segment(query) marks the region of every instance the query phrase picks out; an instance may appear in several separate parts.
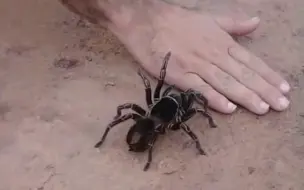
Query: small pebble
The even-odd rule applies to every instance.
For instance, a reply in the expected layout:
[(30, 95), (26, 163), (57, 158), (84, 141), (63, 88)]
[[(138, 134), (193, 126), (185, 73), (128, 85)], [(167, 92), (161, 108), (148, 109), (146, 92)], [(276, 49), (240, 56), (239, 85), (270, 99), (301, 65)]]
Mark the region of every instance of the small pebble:
[(59, 68), (70, 69), (77, 66), (77, 65), (79, 61), (76, 59), (60, 58), (59, 60), (55, 60), (53, 64), (56, 68)]
[(180, 163), (178, 161), (171, 158), (165, 158), (164, 160), (160, 161), (159, 165), (158, 166), (159, 169), (162, 174), (168, 175), (172, 174), (176, 172), (180, 169)]
[(106, 88), (108, 86), (115, 86), (117, 85), (113, 82), (106, 82), (105, 84)]
[(248, 167), (248, 172), (250, 176), (252, 173), (254, 173), (255, 169), (254, 167)]
[(88, 56), (85, 56), (86, 60), (90, 62), (93, 61), (92, 57)]

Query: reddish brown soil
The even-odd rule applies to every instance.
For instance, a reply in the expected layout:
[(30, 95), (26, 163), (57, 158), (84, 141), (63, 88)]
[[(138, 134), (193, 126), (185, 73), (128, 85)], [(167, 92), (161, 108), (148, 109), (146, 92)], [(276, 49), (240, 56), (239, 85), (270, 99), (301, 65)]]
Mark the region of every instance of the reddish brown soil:
[[(189, 124), (199, 137), (202, 145), (208, 153), (207, 157), (197, 156), (195, 146), (186, 134), (180, 132), (172, 133), (159, 140), (155, 146), (153, 164), (148, 172), (142, 172), (148, 154), (136, 154), (128, 152), (125, 142), (125, 136), (131, 121), (112, 130), (99, 154), (93, 146), (99, 138), (106, 125), (115, 114), (116, 106), (121, 103), (134, 102), (144, 105), (144, 92), (142, 83), (136, 72), (138, 66), (124, 48), (108, 31), (96, 28), (80, 20), (56, 1), (38, 0), (19, 1), (15, 0), (1, 0), (0, 5), (0, 126), (0, 190), (59, 190), (63, 189), (78, 190), (92, 189), (117, 190), (157, 190), (161, 189), (190, 190), (304, 190), (304, 184), (304, 76), (304, 23), (303, 0), (258, 0), (252, 1), (246, 0), (210, 1), (203, 5), (211, 11), (230, 13), (238, 11), (252, 16), (257, 15), (261, 16), (262, 22), (258, 30), (249, 37), (239, 39), (241, 43), (263, 59), (286, 77), (293, 87), (290, 97), (292, 101), (290, 109), (282, 113), (272, 112), (264, 116), (258, 117), (242, 109), (231, 115), (213, 114), (219, 126), (217, 129), (209, 129), (205, 118), (195, 117)], [(60, 58), (75, 59), (76, 63), (63, 62), (55, 64)]]

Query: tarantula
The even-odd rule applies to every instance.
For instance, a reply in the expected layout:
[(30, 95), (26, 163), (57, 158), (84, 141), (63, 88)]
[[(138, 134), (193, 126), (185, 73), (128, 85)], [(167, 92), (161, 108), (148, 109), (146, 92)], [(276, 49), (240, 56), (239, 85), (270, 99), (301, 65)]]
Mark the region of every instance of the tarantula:
[[(217, 127), (208, 111), (207, 113), (208, 101), (202, 95), (194, 90), (190, 89), (177, 94), (172, 92), (174, 85), (167, 87), (161, 95), (161, 90), (163, 86), (166, 74), (166, 70), (171, 53), (169, 51), (165, 56), (161, 69), (160, 74), (156, 88), (154, 92), (153, 101), (152, 100), (152, 92), (149, 80), (142, 74), (141, 70), (138, 70), (138, 74), (142, 79), (144, 83), (146, 96), (146, 100), (148, 107), (147, 111), (137, 104), (131, 103), (127, 103), (117, 106), (117, 114), (112, 122), (107, 127), (100, 141), (95, 145), (95, 149), (101, 146), (109, 132), (111, 128), (120, 123), (130, 119), (134, 119), (135, 124), (130, 128), (126, 137), (126, 141), (129, 147), (129, 151), (138, 152), (143, 152), (149, 149), (148, 156), (148, 160), (144, 168), (144, 171), (148, 170), (152, 161), (152, 150), (159, 134), (165, 134), (166, 130), (177, 130), (182, 129), (196, 142), (196, 147), (201, 155), (206, 155), (205, 151), (202, 149), (197, 137), (185, 122), (191, 118), (197, 113), (199, 113), (208, 118), (210, 127), (214, 128)], [(203, 105), (203, 109), (193, 107), (193, 103), (196, 100)], [(129, 113), (124, 115), (120, 114), (123, 109), (130, 109), (137, 113)], [(133, 142), (136, 135), (140, 137), (137, 141)]]

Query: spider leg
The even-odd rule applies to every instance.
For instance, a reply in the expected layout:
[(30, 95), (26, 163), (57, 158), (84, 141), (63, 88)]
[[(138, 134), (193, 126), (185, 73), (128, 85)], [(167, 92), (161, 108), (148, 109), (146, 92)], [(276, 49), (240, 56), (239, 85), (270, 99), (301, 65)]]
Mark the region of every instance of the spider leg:
[(111, 128), (112, 128), (118, 124), (119, 124), (129, 119), (132, 119), (136, 121), (137, 120), (140, 118), (141, 118), (141, 116), (137, 114), (131, 113), (124, 115), (117, 119), (116, 119), (109, 124), (108, 125), (104, 132), (102, 137), (100, 141), (96, 143), (94, 147), (97, 148), (101, 146), (109, 132)]
[(163, 59), (163, 64), (161, 68), (160, 74), (160, 78), (158, 80), (157, 86), (156, 86), (154, 94), (154, 101), (157, 101), (160, 97), (160, 92), (162, 87), (164, 83), (164, 80), (166, 75), (166, 71), (169, 59), (171, 55), (171, 52), (168, 52), (165, 56), (164, 61)]
[(182, 105), (183, 111), (187, 110), (193, 105), (194, 99), (195, 98), (193, 94), (180, 93), (182, 94), (180, 94)]
[(138, 73), (138, 75), (141, 77), (145, 87), (146, 99), (146, 100), (148, 107), (152, 106), (152, 92), (150, 82), (143, 74), (141, 70), (139, 68)]
[(183, 123), (180, 124), (180, 125), (183, 130), (195, 141), (196, 145), (196, 147), (201, 155), (206, 155), (205, 151), (203, 150), (197, 137), (191, 130), (187, 124)]
[(208, 106), (208, 100), (199, 92), (192, 89), (188, 89), (185, 93), (187, 94), (191, 94), (194, 95), (196, 101), (201, 104), (203, 105), (204, 110), (207, 110)]
[(115, 119), (119, 118), (121, 115), (121, 111), (124, 109), (131, 109), (139, 114), (143, 116), (146, 115), (146, 111), (140, 106), (136, 104), (130, 103), (124, 103), (126, 104), (119, 105), (117, 108), (117, 115), (113, 118)]
[(163, 97), (169, 94), (171, 90), (172, 91), (175, 87), (175, 85), (171, 85), (162, 93), (162, 97)]
[(154, 135), (150, 142), (149, 143), (149, 149), (148, 156), (148, 160), (143, 170), (146, 171), (148, 170), (152, 161), (152, 155), (153, 147), (155, 143), (155, 142), (157, 139), (157, 133), (154, 133)]
[(201, 113), (203, 116), (207, 117), (209, 124), (211, 128), (216, 128), (217, 126), (214, 121), (210, 114), (206, 111), (202, 109), (196, 108), (192, 108), (190, 109), (189, 109), (183, 117), (182, 122), (185, 122), (191, 118), (197, 113)]
[(197, 93), (195, 97), (196, 97), (196, 99), (199, 103), (203, 105), (203, 109), (206, 110), (208, 109), (208, 101), (201, 93)]

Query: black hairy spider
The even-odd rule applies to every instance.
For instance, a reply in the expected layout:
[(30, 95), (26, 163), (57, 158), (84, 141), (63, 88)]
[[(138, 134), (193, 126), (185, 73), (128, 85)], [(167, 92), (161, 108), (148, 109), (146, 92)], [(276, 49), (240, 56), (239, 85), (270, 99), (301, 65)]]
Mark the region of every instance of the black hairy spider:
[[(140, 70), (137, 72), (143, 81), (145, 86), (146, 100), (148, 107), (148, 111), (144, 110), (141, 106), (131, 103), (126, 103), (117, 107), (117, 114), (112, 122), (107, 127), (100, 141), (95, 145), (95, 149), (101, 146), (109, 132), (114, 126), (129, 119), (133, 119), (135, 123), (130, 129), (127, 134), (126, 141), (129, 146), (129, 151), (138, 152), (143, 152), (149, 148), (148, 156), (148, 160), (144, 168), (144, 172), (148, 169), (152, 160), (152, 150), (158, 135), (165, 134), (165, 130), (177, 130), (182, 129), (196, 142), (196, 147), (201, 155), (206, 155), (205, 151), (202, 149), (198, 139), (185, 122), (191, 118), (197, 113), (199, 113), (208, 118), (209, 124), (212, 128), (217, 127), (208, 111), (207, 113), (208, 102), (201, 94), (191, 89), (176, 94), (171, 92), (174, 87), (174, 84), (165, 89), (161, 95), (161, 92), (166, 74), (166, 70), (169, 59), (171, 55), (171, 51), (165, 56), (156, 88), (154, 93), (153, 102), (152, 99), (152, 92), (149, 80), (144, 76)], [(203, 105), (203, 109), (193, 107), (193, 103), (196, 100)], [(123, 115), (120, 114), (123, 109), (130, 109), (137, 113), (130, 113)], [(139, 136), (139, 139), (133, 143), (135, 135)]]

